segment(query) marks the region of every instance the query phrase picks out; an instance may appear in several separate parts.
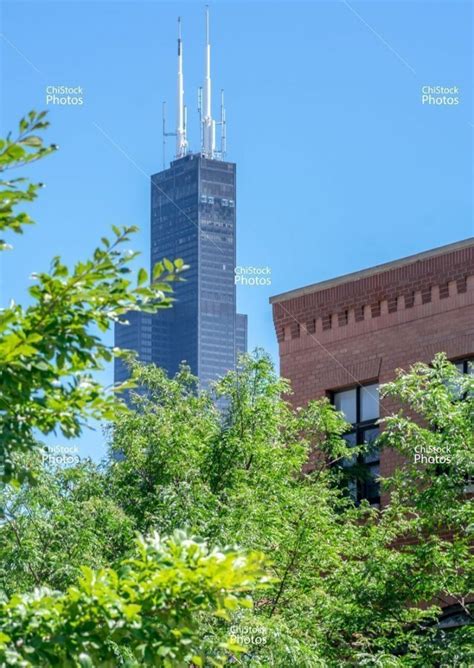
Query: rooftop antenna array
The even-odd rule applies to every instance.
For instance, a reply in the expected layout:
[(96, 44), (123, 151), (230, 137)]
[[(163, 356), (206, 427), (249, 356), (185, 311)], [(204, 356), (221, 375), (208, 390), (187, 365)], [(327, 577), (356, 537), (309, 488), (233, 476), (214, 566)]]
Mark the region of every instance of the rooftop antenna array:
[[(224, 102), (224, 91), (221, 89), (221, 98), (220, 121), (215, 121), (212, 116), (211, 50), (210, 35), (209, 6), (206, 6), (205, 19), (205, 60), (204, 85), (198, 89), (198, 109), (200, 120), (200, 151), (203, 156), (210, 159), (224, 160), (226, 153), (227, 134), (226, 125), (226, 112)], [(184, 157), (188, 152), (187, 129), (187, 109), (184, 103), (183, 63), (183, 49), (181, 33), (181, 19), (178, 17), (178, 63), (176, 131), (168, 132), (166, 128), (166, 103), (163, 101), (163, 169), (166, 165), (166, 138), (170, 136), (176, 136), (176, 158)], [(216, 147), (216, 126), (220, 126), (220, 151)]]

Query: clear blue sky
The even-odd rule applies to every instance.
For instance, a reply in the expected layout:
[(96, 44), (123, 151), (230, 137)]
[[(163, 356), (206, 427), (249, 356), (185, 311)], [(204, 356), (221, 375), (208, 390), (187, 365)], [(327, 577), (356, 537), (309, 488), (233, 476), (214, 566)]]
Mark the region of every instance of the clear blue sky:
[[(472, 112), (473, 7), (471, 2), (389, 1), (334, 2), (211, 2), (214, 89), (226, 88), (229, 158), (238, 164), (238, 264), (272, 267), (271, 287), (238, 288), (239, 309), (249, 314), (249, 347), (263, 346), (278, 358), (268, 297), (290, 289), (468, 237), (473, 234), (472, 159), (474, 120)], [(68, 263), (87, 255), (111, 224), (138, 224), (142, 231), (133, 246), (144, 251), (143, 264), (148, 266), (149, 184), (146, 176), (162, 169), (161, 101), (168, 99), (170, 121), (174, 115), (176, 38), (176, 16), (183, 18), (186, 93), (192, 148), (197, 148), (196, 90), (202, 79), (203, 2), (27, 2), (3, 0), (1, 131), (14, 127), (19, 117), (31, 108), (44, 109), (47, 85), (83, 86), (84, 107), (50, 107), (49, 139), (60, 145), (60, 152), (30, 169), (31, 176), (47, 184), (33, 210), (39, 225), (14, 240), (15, 250), (0, 257), (0, 299), (4, 305), (11, 297), (24, 302), (29, 273), (47, 268), (51, 255), (61, 254)], [(421, 105), (422, 85), (459, 86), (460, 104), (454, 107)], [(98, 457), (103, 453), (102, 436), (97, 432), (81, 440), (81, 452)], [(129, 157), (112, 145), (96, 126), (100, 126)]]

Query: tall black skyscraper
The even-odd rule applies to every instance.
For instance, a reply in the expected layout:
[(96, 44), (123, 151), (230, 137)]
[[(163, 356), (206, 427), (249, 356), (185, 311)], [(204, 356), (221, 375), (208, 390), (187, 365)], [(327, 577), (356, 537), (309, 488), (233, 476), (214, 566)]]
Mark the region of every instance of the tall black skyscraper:
[[(176, 301), (171, 309), (161, 311), (155, 316), (133, 314), (128, 326), (116, 325), (116, 346), (137, 350), (140, 360), (153, 362), (174, 375), (182, 361), (186, 361), (203, 386), (235, 367), (237, 356), (247, 348), (247, 316), (236, 313), (235, 267), (236, 261), (236, 164), (223, 160), (225, 153), (225, 114), (222, 101), (219, 125), (221, 130), (221, 146), (218, 152), (215, 146), (216, 121), (212, 118), (211, 103), (210, 53), (208, 18), (206, 14), (205, 80), (200, 95), (201, 131), (201, 152), (195, 153), (188, 152), (183, 85), (181, 32), (178, 36), (178, 92), (176, 133), (176, 158), (168, 168), (151, 177), (151, 266), (165, 257), (172, 259), (181, 258), (191, 267), (184, 275), (185, 282), (174, 284)], [(117, 360), (115, 370), (116, 381), (126, 378), (126, 368)]]

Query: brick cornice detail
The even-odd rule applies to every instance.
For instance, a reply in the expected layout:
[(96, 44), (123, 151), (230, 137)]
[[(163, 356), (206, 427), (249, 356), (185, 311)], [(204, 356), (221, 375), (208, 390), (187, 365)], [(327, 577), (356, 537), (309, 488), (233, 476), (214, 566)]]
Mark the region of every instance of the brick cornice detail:
[(392, 324), (449, 310), (456, 307), (473, 303), (472, 296), (474, 292), (474, 246), (423, 260), (387, 271), (273, 304), (273, 317), (278, 341), (282, 343), (313, 334), (328, 334), (332, 338), (342, 338), (355, 335), (359, 324), (365, 332), (364, 324), (370, 323), (370, 329), (386, 326), (388, 316), (395, 316), (395, 320), (390, 318)]

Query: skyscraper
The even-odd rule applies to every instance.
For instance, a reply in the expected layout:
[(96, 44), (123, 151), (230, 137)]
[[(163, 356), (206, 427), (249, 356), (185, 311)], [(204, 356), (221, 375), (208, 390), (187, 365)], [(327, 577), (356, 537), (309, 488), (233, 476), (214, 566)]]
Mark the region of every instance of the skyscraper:
[[(238, 354), (247, 351), (247, 317), (236, 313), (235, 267), (236, 261), (236, 165), (225, 160), (226, 144), (226, 121), (222, 94), (220, 119), (217, 123), (212, 116), (209, 23), (209, 16), (206, 10), (205, 75), (203, 88), (199, 91), (201, 130), (200, 152), (189, 152), (187, 137), (187, 114), (184, 102), (183, 67), (183, 49), (180, 20), (178, 23), (178, 66), (176, 132), (167, 132), (163, 121), (163, 136), (176, 136), (176, 157), (169, 166), (151, 177), (151, 266), (163, 258), (181, 258), (191, 267), (185, 274), (185, 282), (175, 284), (175, 302), (172, 309), (160, 311), (156, 316), (135, 315), (128, 326), (116, 325), (116, 345), (136, 350), (140, 359), (153, 362), (174, 375), (182, 361), (187, 362), (203, 386), (234, 368)], [(124, 366), (118, 361), (115, 368), (117, 382), (126, 378)], [(216, 125), (221, 127), (221, 147), (216, 149)], [(151, 324), (151, 357), (147, 346), (149, 329), (145, 322)]]

